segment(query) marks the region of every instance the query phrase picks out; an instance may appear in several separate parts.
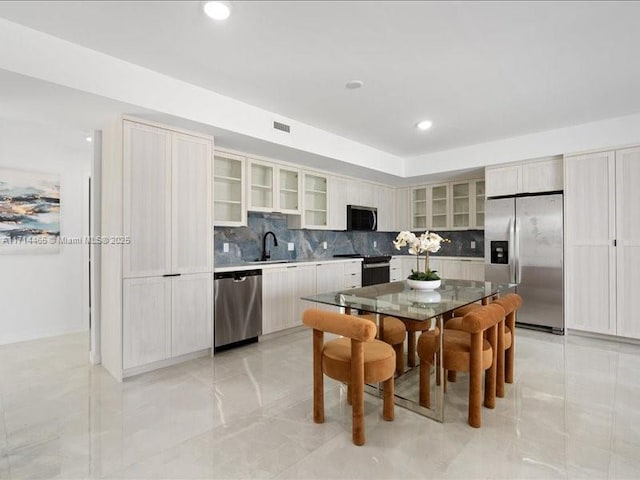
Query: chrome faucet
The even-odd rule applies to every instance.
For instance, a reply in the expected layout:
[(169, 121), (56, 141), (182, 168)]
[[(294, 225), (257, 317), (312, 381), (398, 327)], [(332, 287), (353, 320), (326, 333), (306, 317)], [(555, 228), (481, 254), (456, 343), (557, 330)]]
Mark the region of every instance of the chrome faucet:
[(277, 239), (275, 235), (272, 231), (269, 231), (264, 234), (263, 239), (263, 246), (262, 244), (263, 249), (262, 254), (261, 261), (265, 261), (269, 259), (270, 257), (270, 251), (266, 249), (266, 241), (269, 234), (273, 236), (273, 243), (276, 248), (278, 245)]

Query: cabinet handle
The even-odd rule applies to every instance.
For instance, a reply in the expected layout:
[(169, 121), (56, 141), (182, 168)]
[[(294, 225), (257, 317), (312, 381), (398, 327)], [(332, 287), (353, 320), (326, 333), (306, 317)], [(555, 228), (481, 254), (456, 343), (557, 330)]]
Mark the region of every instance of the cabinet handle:
[(163, 277), (177, 277), (182, 275), (179, 273), (175, 273), (173, 274), (164, 274)]

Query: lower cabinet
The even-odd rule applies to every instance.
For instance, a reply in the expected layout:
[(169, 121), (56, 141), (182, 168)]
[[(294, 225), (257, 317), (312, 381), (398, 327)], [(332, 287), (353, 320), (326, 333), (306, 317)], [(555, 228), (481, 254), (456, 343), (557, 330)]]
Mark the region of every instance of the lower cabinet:
[(338, 307), (300, 300), (301, 297), (319, 293), (330, 292), (348, 288), (356, 288), (361, 286), (361, 260), (350, 262), (331, 262), (297, 266), (291, 265), (284, 267), (263, 269), (262, 305), (263, 317), (263, 335), (283, 330), (301, 325), (303, 312), (310, 308), (317, 308), (335, 311), (339, 311)]
[[(484, 259), (470, 259), (434, 257), (430, 255), (429, 262), (429, 268), (436, 271), (441, 278), (446, 279), (454, 279), (484, 281)], [(399, 265), (400, 276), (399, 280), (406, 279), (411, 273), (411, 271), (417, 269), (416, 257), (412, 255), (393, 257), (391, 264), (391, 273), (392, 281), (394, 281), (394, 275), (398, 276), (398, 270), (394, 270), (394, 265)], [(424, 256), (420, 256), (419, 269), (424, 271)]]
[(305, 265), (303, 266), (291, 266), (280, 268), (263, 269), (262, 305), (263, 317), (263, 326), (262, 331), (263, 335), (301, 325), (302, 321), (302, 314), (305, 309), (314, 307), (313, 303), (300, 300), (300, 297), (307, 295), (314, 295), (316, 291), (316, 265)]
[(212, 277), (211, 273), (186, 275), (175, 277), (154, 277), (127, 279), (123, 280), (123, 369), (127, 370), (170, 358), (211, 348), (212, 344), (212, 304), (213, 300)]

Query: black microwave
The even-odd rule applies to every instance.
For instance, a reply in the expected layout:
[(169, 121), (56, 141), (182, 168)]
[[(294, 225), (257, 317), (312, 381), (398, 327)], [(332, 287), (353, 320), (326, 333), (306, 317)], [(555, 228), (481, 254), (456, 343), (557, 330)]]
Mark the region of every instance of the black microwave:
[(347, 205), (347, 230), (352, 231), (377, 231), (377, 209), (374, 207), (367, 207), (351, 205)]

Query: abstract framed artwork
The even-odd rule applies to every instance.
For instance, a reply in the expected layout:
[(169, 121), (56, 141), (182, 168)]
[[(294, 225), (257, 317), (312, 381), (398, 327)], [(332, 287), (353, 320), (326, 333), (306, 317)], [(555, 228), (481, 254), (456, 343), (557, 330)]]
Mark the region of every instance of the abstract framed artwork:
[(60, 175), (9, 169), (0, 169), (0, 253), (7, 253), (17, 251), (33, 252), (40, 251), (54, 252), (59, 250), (60, 226)]

